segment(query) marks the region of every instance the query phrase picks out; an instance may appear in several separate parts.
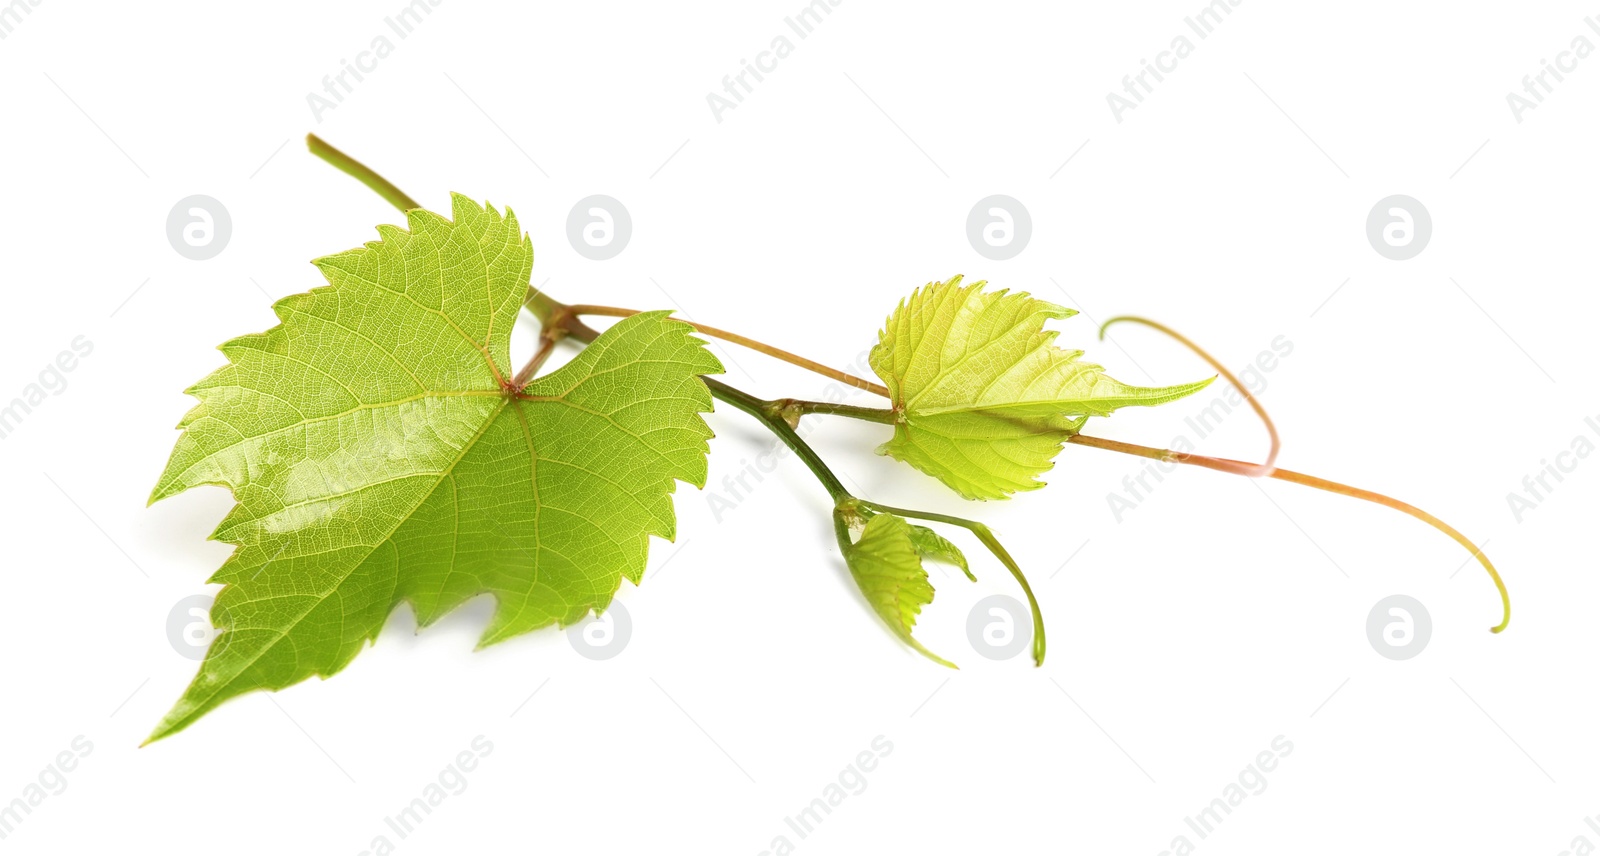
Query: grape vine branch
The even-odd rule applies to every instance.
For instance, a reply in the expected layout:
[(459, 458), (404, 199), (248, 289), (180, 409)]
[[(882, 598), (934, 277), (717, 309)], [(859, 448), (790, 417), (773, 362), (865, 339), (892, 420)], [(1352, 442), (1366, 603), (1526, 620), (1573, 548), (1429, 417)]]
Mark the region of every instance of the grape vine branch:
[[(900, 418), (894, 410), (793, 399), (761, 400), (709, 376), (705, 381), (713, 396), (752, 416), (790, 448), (822, 484), (836, 505), (836, 527), (842, 548), (849, 545), (847, 525), (863, 511), (914, 517), (964, 528), (973, 533), (1010, 571), (1026, 593), (1036, 630), (1032, 653), (1037, 664), (1043, 663), (1045, 644), (1040, 608), (1022, 571), (984, 524), (962, 518), (886, 506), (849, 495), (819, 455), (793, 430), (801, 416), (815, 414), (841, 416), (892, 425)], [(1261, 464), (1206, 456), (1075, 433), (1066, 439), (1072, 444), (1171, 463), (1193, 466), (1253, 478), (1271, 478), (1373, 503), (1407, 514), (1442, 532), (1466, 549), (1490, 576), (1502, 601), (1502, 619), (1490, 629), (1497, 634), (1510, 625), (1511, 609), (1508, 591), (1498, 570), (1478, 546), (1449, 524), (1413, 505), (1376, 492), (1275, 466), (1281, 443), (1276, 427), (1259, 401), (1228, 368), (1188, 338), (1158, 322), (1131, 316), (1110, 318), (1098, 331), (1102, 340), (1109, 325), (1126, 322), (1153, 327), (1178, 341), (1204, 360), (1234, 386), (1262, 420), (1270, 436), (1270, 450)], [(518, 373), (514, 383), (524, 384), (549, 356), (557, 342), (569, 336), (581, 342), (592, 342), (599, 332), (582, 321), (583, 316), (629, 317), (641, 310), (590, 304), (565, 304), (531, 286), (524, 304), (543, 324), (539, 347), (533, 359)], [(882, 397), (891, 397), (885, 387), (752, 338), (704, 324), (689, 322), (701, 334), (736, 344)], [(384, 177), (314, 135), (307, 135), (310, 151), (373, 189), (402, 212), (421, 206)]]

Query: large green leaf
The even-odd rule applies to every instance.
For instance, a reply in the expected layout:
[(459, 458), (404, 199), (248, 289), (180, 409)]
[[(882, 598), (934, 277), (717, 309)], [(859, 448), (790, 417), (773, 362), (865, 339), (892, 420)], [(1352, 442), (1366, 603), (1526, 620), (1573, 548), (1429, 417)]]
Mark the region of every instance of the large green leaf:
[(150, 738), (177, 732), (231, 696), (334, 674), (377, 636), (388, 615), (404, 600), (426, 626), (475, 595), (491, 593), (498, 603), (480, 644), (489, 644), (550, 624), (566, 625), (608, 605), (623, 576), (637, 584), (645, 567), (649, 536), (674, 537), (672, 497), (676, 479), (704, 486), (711, 397), (699, 376), (722, 368), (687, 326), (658, 311), (621, 320), (563, 368), (515, 390), (508, 341), (529, 282), (533, 248), (513, 217), (455, 195), (452, 221), (421, 209), (408, 213), (409, 230), (380, 226), (381, 241), (315, 261), (331, 285), (277, 302), (278, 327), (221, 346), (230, 363), (188, 390), (198, 398), (151, 502), (201, 484), (226, 485), (238, 502), (212, 537), (238, 546), (212, 580), (224, 584), (211, 616), (219, 631), (194, 681)]
[(959, 276), (919, 288), (890, 315), (869, 360), (889, 390), (896, 419), (894, 437), (878, 450), (932, 475), (968, 498), (999, 499), (1015, 491), (1041, 487), (1037, 476), (1050, 468), (1063, 443), (1092, 416), (1105, 416), (1124, 406), (1163, 404), (1204, 388), (1210, 381), (1155, 388), (1131, 386), (1107, 376), (1099, 365), (1081, 361), (1082, 351), (1067, 351), (1052, 344), (1057, 332), (1042, 329), (1047, 320), (1071, 317), (1075, 311), (1019, 293), (985, 292), (983, 280), (964, 287)]

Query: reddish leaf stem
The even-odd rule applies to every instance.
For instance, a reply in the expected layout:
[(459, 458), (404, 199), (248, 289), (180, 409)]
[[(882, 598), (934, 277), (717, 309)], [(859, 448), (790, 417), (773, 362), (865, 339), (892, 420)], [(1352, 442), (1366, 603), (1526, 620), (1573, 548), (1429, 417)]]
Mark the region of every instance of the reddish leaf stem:
[[(800, 367), (829, 378), (884, 397), (890, 396), (887, 388), (776, 347), (729, 331), (680, 318), (704, 335), (734, 343)], [(592, 315), (616, 317), (625, 317), (637, 314), (640, 310), (606, 306), (583, 304), (574, 304), (567, 307), (574, 316)]]
[[(1399, 511), (1422, 521), (1450, 537), (1470, 552), (1488, 573), (1497, 588), (1503, 607), (1503, 617), (1499, 624), (1490, 629), (1498, 634), (1508, 626), (1511, 614), (1509, 595), (1500, 574), (1484, 553), (1464, 535), (1438, 518), (1414, 506), (1385, 495), (1318, 477), (1287, 470), (1274, 468), (1267, 477), (1371, 502)], [(1203, 456), (1078, 434), (1068, 438), (1071, 443), (1157, 460), (1196, 466), (1234, 474), (1255, 465), (1229, 459)]]
[(1140, 324), (1153, 328), (1176, 340), (1202, 359), (1229, 382), (1238, 391), (1262, 421), (1269, 435), (1270, 447), (1264, 462), (1260, 464), (1247, 464), (1237, 470), (1227, 470), (1239, 475), (1255, 478), (1270, 476), (1281, 446), (1281, 441), (1274, 423), (1263, 406), (1231, 370), (1190, 339), (1163, 324), (1138, 316), (1116, 316), (1100, 325), (1099, 338), (1104, 341), (1106, 329), (1119, 322), (1128, 322)]

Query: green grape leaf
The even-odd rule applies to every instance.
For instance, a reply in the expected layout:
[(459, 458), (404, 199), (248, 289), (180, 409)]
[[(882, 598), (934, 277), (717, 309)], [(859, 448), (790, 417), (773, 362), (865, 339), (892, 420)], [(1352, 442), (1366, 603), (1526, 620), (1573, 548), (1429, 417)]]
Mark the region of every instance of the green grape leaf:
[(1159, 405), (1194, 393), (1213, 380), (1158, 388), (1130, 386), (1105, 375), (1101, 366), (1081, 361), (1082, 352), (1055, 347), (1056, 332), (1042, 329), (1047, 320), (1069, 318), (1075, 311), (1019, 293), (983, 290), (983, 280), (963, 287), (960, 276), (920, 288), (891, 313), (868, 360), (888, 388), (895, 417), (895, 436), (878, 450), (941, 480), (968, 499), (1002, 499), (1014, 492), (1044, 486), (1036, 477), (1051, 467), (1064, 442), (1092, 416), (1107, 416), (1120, 407)]
[(976, 581), (976, 577), (970, 569), (967, 559), (958, 547), (930, 528), (918, 525), (911, 525), (911, 541), (917, 552), (921, 557), (943, 562), (960, 568), (969, 580)]
[[(958, 549), (924, 527), (914, 527), (900, 516), (883, 513), (869, 518), (855, 543), (842, 546), (847, 567), (868, 602), (896, 635), (916, 650), (937, 663), (953, 668), (958, 667), (929, 650), (913, 637), (912, 632), (922, 607), (932, 602), (935, 593), (921, 560), (922, 549), (933, 544), (923, 535), (916, 535), (920, 528), (943, 543), (943, 547), (932, 547), (938, 558), (961, 557)], [(962, 556), (959, 563), (965, 571), (965, 560)]]
[(228, 486), (237, 503), (211, 537), (237, 546), (211, 581), (224, 584), (211, 613), (218, 631), (195, 679), (149, 739), (172, 735), (233, 696), (335, 674), (376, 637), (395, 606), (407, 601), (424, 627), (478, 594), (492, 594), (497, 604), (480, 646), (552, 624), (565, 626), (607, 606), (624, 577), (637, 585), (645, 567), (650, 536), (674, 538), (673, 492), (677, 481), (704, 486), (711, 396), (699, 376), (723, 369), (687, 324), (652, 311), (621, 320), (564, 366), (517, 389), (508, 366), (510, 335), (529, 284), (534, 252), (514, 216), (455, 195), (451, 220), (421, 209), (407, 213), (408, 228), (379, 226), (380, 241), (314, 261), (330, 285), (283, 299), (273, 307), (281, 325), (222, 345), (230, 363), (187, 390), (200, 401), (178, 425), (183, 431), (150, 501), (200, 485)]

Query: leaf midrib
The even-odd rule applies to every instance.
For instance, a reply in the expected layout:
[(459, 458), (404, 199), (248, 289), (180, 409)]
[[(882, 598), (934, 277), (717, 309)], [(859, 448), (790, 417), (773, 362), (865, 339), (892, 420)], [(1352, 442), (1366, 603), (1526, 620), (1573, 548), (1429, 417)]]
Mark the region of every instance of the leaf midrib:
[[(260, 649), (225, 681), (219, 683), (193, 706), (195, 711), (173, 725), (176, 728), (203, 714), (203, 710), (210, 701), (237, 681), (241, 675), (284, 640), (292, 630), (344, 583), (355, 569), (361, 566), (377, 549), (390, 540), (398, 529), (410, 521), (418, 508), (433, 495), (493, 424), (497, 421), (512, 398), (496, 392), (502, 399), (500, 405), (487, 416), (478, 430), (442, 472), (434, 485), (425, 491), (419, 492), (419, 497), (403, 516), (399, 516), (395, 525), (371, 546), (359, 561), (352, 562), (331, 586), (315, 596), (315, 600), (291, 622), (277, 632), (277, 638)], [(398, 572), (397, 567), (395, 579), (398, 586)], [(175, 729), (169, 728), (163, 733), (169, 733)]]
[[(158, 486), (157, 492), (161, 498), (171, 495), (168, 491), (174, 483), (183, 484), (184, 489), (194, 486), (187, 483), (182, 479), (197, 467), (220, 454), (248, 441), (264, 439), (279, 433), (342, 418), (357, 412), (395, 407), (429, 398), (484, 396), (502, 397), (504, 393), (500, 390), (459, 390), (455, 391), (430, 391), (404, 398), (384, 402), (362, 403), (338, 412), (317, 417), (307, 418), (256, 435), (242, 435), (235, 441), (208, 452)], [(238, 385), (212, 387), (216, 389), (231, 388), (249, 389)], [(197, 484), (210, 484), (228, 487), (232, 486), (219, 482), (203, 482)], [(234, 427), (230, 424), (223, 422), (229, 429)]]

